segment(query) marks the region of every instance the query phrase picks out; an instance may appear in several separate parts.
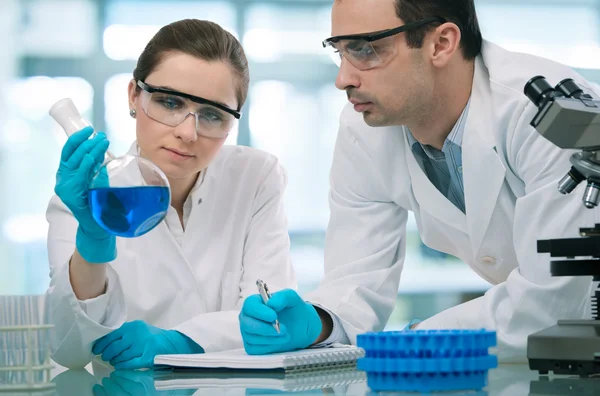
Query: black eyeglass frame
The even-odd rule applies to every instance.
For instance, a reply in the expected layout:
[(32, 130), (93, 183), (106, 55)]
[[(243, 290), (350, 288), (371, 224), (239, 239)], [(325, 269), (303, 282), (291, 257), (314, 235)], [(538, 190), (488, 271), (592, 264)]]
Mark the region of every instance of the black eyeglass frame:
[(344, 40), (364, 40), (370, 42), (376, 41), (385, 38), (407, 31), (416, 29), (428, 24), (435, 22), (446, 23), (447, 19), (440, 17), (431, 17), (412, 22), (395, 28), (390, 29), (377, 33), (368, 33), (336, 36), (334, 36), (327, 39), (322, 42), (322, 44), (325, 49), (329, 44), (338, 42)]
[(162, 93), (182, 97), (190, 100), (196, 103), (203, 104), (207, 104), (213, 106), (226, 112), (232, 115), (238, 120), (242, 117), (242, 113), (210, 100), (200, 97), (180, 92), (151, 86), (141, 80), (137, 80), (137, 84), (140, 88), (149, 93)]

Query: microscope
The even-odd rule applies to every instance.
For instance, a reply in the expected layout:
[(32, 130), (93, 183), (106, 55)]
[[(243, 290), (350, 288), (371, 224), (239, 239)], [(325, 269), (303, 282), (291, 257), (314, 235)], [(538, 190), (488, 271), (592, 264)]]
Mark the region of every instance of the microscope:
[[(583, 181), (587, 182), (582, 199), (582, 204), (589, 209), (596, 209), (600, 200), (600, 100), (595, 100), (587, 94), (571, 79), (562, 80), (556, 87), (552, 87), (543, 76), (536, 76), (527, 82), (523, 92), (539, 109), (531, 124), (542, 136), (560, 148), (577, 150), (570, 158), (572, 167), (558, 184), (558, 190), (563, 194), (570, 194)], [(567, 374), (585, 377), (600, 373), (600, 318), (597, 305), (600, 298), (600, 290), (596, 289), (591, 297), (592, 319), (584, 320), (559, 320), (556, 325), (532, 334), (528, 338), (527, 354), (530, 369), (537, 371), (542, 375), (547, 375), (551, 371), (555, 374)], [(552, 276), (592, 276), (595, 285), (600, 279), (600, 223), (590, 228), (580, 228), (580, 238), (537, 240), (537, 249), (538, 253), (549, 253), (552, 258), (564, 258), (551, 261), (550, 269)]]

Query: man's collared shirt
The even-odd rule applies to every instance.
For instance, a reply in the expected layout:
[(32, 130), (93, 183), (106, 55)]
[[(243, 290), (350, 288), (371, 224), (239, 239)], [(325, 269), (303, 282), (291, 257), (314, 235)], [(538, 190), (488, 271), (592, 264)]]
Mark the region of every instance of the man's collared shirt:
[(406, 128), (409, 143), (417, 161), (433, 185), (445, 196), (460, 210), (464, 213), (466, 213), (464, 198), (464, 190), (462, 160), (462, 140), (470, 102), (470, 98), (469, 101), (444, 143), (441, 151), (429, 145), (423, 145), (416, 140), (408, 128)]

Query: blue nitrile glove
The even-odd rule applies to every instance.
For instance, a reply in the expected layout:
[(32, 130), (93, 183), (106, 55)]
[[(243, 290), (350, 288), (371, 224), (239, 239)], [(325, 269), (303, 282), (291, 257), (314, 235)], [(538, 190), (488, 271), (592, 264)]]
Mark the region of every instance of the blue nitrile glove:
[[(273, 294), (265, 306), (259, 294), (251, 295), (245, 300), (239, 316), (240, 328), (246, 352), (251, 355), (258, 355), (306, 348), (316, 341), (322, 330), (321, 320), (315, 308), (310, 304), (305, 302), (294, 290), (285, 289)], [(278, 334), (273, 325), (277, 318), (280, 324), (280, 333)]]
[(109, 144), (105, 134), (101, 132), (91, 139), (87, 139), (92, 135), (93, 131), (92, 127), (86, 127), (70, 136), (62, 149), (60, 165), (56, 174), (56, 184), (54, 190), (56, 194), (68, 208), (78, 222), (78, 227), (76, 237), (76, 247), (83, 258), (90, 263), (105, 263), (116, 259), (116, 238), (98, 225), (93, 218), (88, 203), (88, 186), (95, 173), (104, 161), (104, 157)]
[(422, 321), (418, 319), (412, 319), (402, 330), (402, 331), (406, 331), (413, 330), (412, 327), (414, 325), (416, 325)]
[(125, 371), (114, 370), (109, 377), (102, 378), (102, 385), (97, 384), (93, 386), (93, 392), (95, 396), (117, 396), (140, 395), (158, 395), (154, 383), (153, 373), (151, 370), (137, 371), (133, 371), (123, 370)]
[(102, 385), (97, 384), (92, 387), (94, 396), (140, 396), (138, 395), (153, 396), (157, 395), (166, 396), (175, 396), (192, 395), (198, 390), (195, 389), (157, 390), (155, 384), (154, 372), (151, 370), (138, 370), (134, 371), (128, 370), (114, 370), (109, 377), (102, 378)]
[(154, 356), (164, 354), (185, 354), (204, 353), (203, 348), (181, 333), (174, 330), (163, 330), (139, 320), (125, 323), (118, 329), (102, 337), (95, 342), (92, 349), (93, 354), (100, 355), (103, 360), (108, 362), (117, 369), (128, 369), (149, 368), (153, 367)]

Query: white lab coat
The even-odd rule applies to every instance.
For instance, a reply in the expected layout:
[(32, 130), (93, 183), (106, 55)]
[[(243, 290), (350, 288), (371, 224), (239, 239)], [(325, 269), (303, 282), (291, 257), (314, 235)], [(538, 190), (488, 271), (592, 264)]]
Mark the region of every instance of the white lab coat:
[[(529, 125), (537, 109), (523, 93), (525, 83), (535, 75), (544, 74), (552, 85), (570, 76), (586, 91), (593, 87), (570, 68), (541, 58), (507, 51), (486, 41), (476, 62), (471, 102), (463, 138), (462, 152), (466, 216), (437, 190), (419, 166), (408, 143), (403, 127), (370, 128), (349, 105), (342, 113), (331, 173), (330, 205), (331, 216), (326, 238), (324, 281), (305, 299), (326, 308), (338, 316), (351, 342), (356, 342), (356, 335), (366, 331), (379, 331), (383, 329), (395, 305), (404, 260), (407, 211), (414, 212), (421, 238), (427, 246), (455, 256), (467, 263), (477, 274), (493, 285), (484, 296), (446, 310), (422, 322), (418, 329), (449, 328), (485, 328), (497, 330), (498, 356), (501, 361), (525, 361), (526, 341), (529, 334), (555, 324), (558, 319), (581, 318), (590, 316), (589, 301), (592, 280), (588, 277), (568, 278), (550, 277), (550, 255), (537, 253), (536, 239), (578, 237), (579, 227), (588, 227), (600, 222), (600, 209), (587, 210), (581, 203), (584, 182), (570, 195), (561, 195), (557, 189), (557, 183), (571, 167), (569, 160), (572, 151), (560, 150)], [(597, 97), (600, 90), (595, 85), (592, 95)]]
[[(69, 281), (68, 262), (74, 250), (77, 223), (71, 213), (56, 195), (51, 200), (46, 214), (49, 225), (48, 245), (51, 281), (47, 295), (50, 301), (55, 328), (51, 342), (52, 356), (57, 363), (70, 368), (84, 367), (92, 358), (91, 349), (94, 341), (129, 321), (140, 319), (160, 328), (178, 330), (198, 343), (207, 352), (243, 347), (238, 316), (244, 297), (257, 293), (256, 278), (264, 280), (272, 290), (297, 287), (289, 252), (289, 238), (283, 204), (283, 193), (288, 180), (285, 171), (274, 156), (251, 148), (225, 145), (201, 177), (191, 193), (191, 210), (184, 234), (175, 210), (171, 206), (166, 219), (147, 234), (137, 238), (117, 238), (117, 259), (108, 264), (108, 289), (105, 295), (86, 301), (77, 301)], [(135, 143), (129, 153), (135, 153)]]

